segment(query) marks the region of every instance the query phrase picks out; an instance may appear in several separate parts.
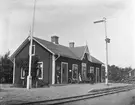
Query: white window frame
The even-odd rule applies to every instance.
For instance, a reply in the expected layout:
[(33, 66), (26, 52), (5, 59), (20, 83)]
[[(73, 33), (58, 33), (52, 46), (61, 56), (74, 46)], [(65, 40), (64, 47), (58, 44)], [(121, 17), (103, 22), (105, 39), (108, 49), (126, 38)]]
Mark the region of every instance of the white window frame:
[(67, 64), (67, 83), (68, 81), (68, 63), (66, 62), (61, 62), (61, 85), (62, 83), (62, 75), (63, 73), (62, 68), (62, 64)]
[(129, 76), (131, 76), (131, 72), (130, 71)]
[[(33, 52), (32, 56), (36, 55), (35, 54), (35, 45), (32, 45)], [(34, 48), (34, 49), (33, 50), (33, 48)]]
[(77, 78), (74, 80), (78, 80), (78, 76), (79, 78), (78, 73), (78, 64), (72, 64), (72, 80), (73, 78), (73, 71), (74, 65), (77, 66)]
[[(21, 79), (24, 79), (25, 77), (25, 71), (23, 70), (26, 70), (21, 67)], [(24, 77), (23, 75), (24, 72)]]
[(41, 77), (38, 77), (38, 79), (43, 79), (43, 62), (37, 62), (39, 65), (41, 63), (42, 64), (41, 73)]
[[(83, 68), (84, 66), (86, 67), (85, 74), (84, 73), (85, 77), (87, 77), (87, 64), (86, 63), (82, 63), (82, 76), (83, 76), (83, 72), (84, 72)], [(83, 77), (84, 78), (84, 77)], [(85, 78), (86, 79), (86, 78)]]
[[(94, 73), (94, 66), (90, 66), (90, 72), (89, 73)], [(92, 71), (93, 69), (93, 72)]]

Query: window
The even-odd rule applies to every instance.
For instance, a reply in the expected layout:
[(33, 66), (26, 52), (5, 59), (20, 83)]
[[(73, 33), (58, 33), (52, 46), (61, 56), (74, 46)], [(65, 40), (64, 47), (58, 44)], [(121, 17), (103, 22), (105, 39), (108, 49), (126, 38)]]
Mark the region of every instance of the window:
[(85, 80), (86, 78), (86, 63), (82, 63), (82, 79)]
[(78, 65), (77, 64), (73, 64), (72, 67), (72, 79), (77, 80), (78, 80)]
[(23, 68), (21, 68), (21, 79), (24, 79), (25, 77), (25, 69)]
[(96, 67), (96, 75), (99, 76), (99, 69), (100, 68)]
[(43, 79), (43, 62), (38, 62), (38, 64), (37, 75), (38, 79)]
[(35, 45), (32, 45), (32, 56), (36, 55), (35, 54)]
[(85, 54), (83, 59), (85, 60), (86, 59), (86, 55)]
[(83, 59), (85, 60), (89, 60), (90, 56), (89, 53), (85, 53)]
[(92, 66), (91, 65), (89, 73), (94, 73), (94, 67)]

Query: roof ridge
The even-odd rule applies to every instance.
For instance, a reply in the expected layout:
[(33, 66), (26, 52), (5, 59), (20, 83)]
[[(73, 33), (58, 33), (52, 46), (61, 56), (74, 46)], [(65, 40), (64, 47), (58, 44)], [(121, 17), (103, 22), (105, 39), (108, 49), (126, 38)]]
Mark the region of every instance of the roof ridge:
[[(41, 40), (46, 41), (55, 45), (66, 47), (70, 49), (72, 47), (64, 46), (66, 45), (56, 44), (52, 43), (51, 41), (45, 40), (41, 38), (37, 37), (33, 37), (33, 38), (37, 38)], [(87, 46), (76, 46), (78, 47), (73, 47), (76, 48), (85, 47)]]
[(87, 46), (76, 46), (78, 47), (73, 47), (76, 48), (85, 47)]
[(67, 47), (69, 46), (65, 46), (60, 44), (55, 44), (50, 41), (46, 40), (43, 39), (38, 37), (33, 37), (36, 38), (37, 38), (43, 41), (46, 41), (55, 45), (59, 45), (65, 47), (69, 48)]
[(41, 38), (37, 37), (33, 37), (33, 38), (37, 38), (43, 41), (47, 41), (47, 42), (51, 43), (51, 41), (45, 40)]

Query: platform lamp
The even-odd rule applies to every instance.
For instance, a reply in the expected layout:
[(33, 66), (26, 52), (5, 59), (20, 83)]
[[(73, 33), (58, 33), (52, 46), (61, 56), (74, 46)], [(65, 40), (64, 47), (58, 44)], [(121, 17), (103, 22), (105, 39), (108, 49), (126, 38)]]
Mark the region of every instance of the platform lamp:
[(105, 30), (105, 36), (106, 48), (105, 52), (106, 50), (106, 56), (105, 69), (105, 84), (108, 85), (108, 43), (110, 43), (110, 39), (108, 37), (107, 39), (107, 35), (106, 22), (106, 18), (104, 16), (102, 20), (94, 21), (94, 24), (99, 23), (100, 23), (104, 22)]
[(34, 6), (33, 15), (32, 19), (33, 17), (32, 22), (30, 33), (30, 40), (29, 53), (29, 72), (27, 78), (27, 89), (31, 89), (32, 87), (32, 82), (31, 69), (32, 55), (32, 50), (33, 36), (34, 28), (35, 16), (36, 2), (36, 0), (34, 0)]

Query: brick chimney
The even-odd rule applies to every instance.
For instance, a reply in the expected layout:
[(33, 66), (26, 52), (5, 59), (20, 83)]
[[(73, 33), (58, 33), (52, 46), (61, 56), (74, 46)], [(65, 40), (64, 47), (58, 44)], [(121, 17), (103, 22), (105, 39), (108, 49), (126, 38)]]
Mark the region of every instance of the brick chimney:
[(59, 37), (57, 36), (52, 36), (51, 38), (51, 42), (55, 44), (59, 44), (59, 40), (58, 42)]
[(74, 48), (74, 44), (76, 44), (74, 42), (70, 42), (69, 45), (70, 48)]

